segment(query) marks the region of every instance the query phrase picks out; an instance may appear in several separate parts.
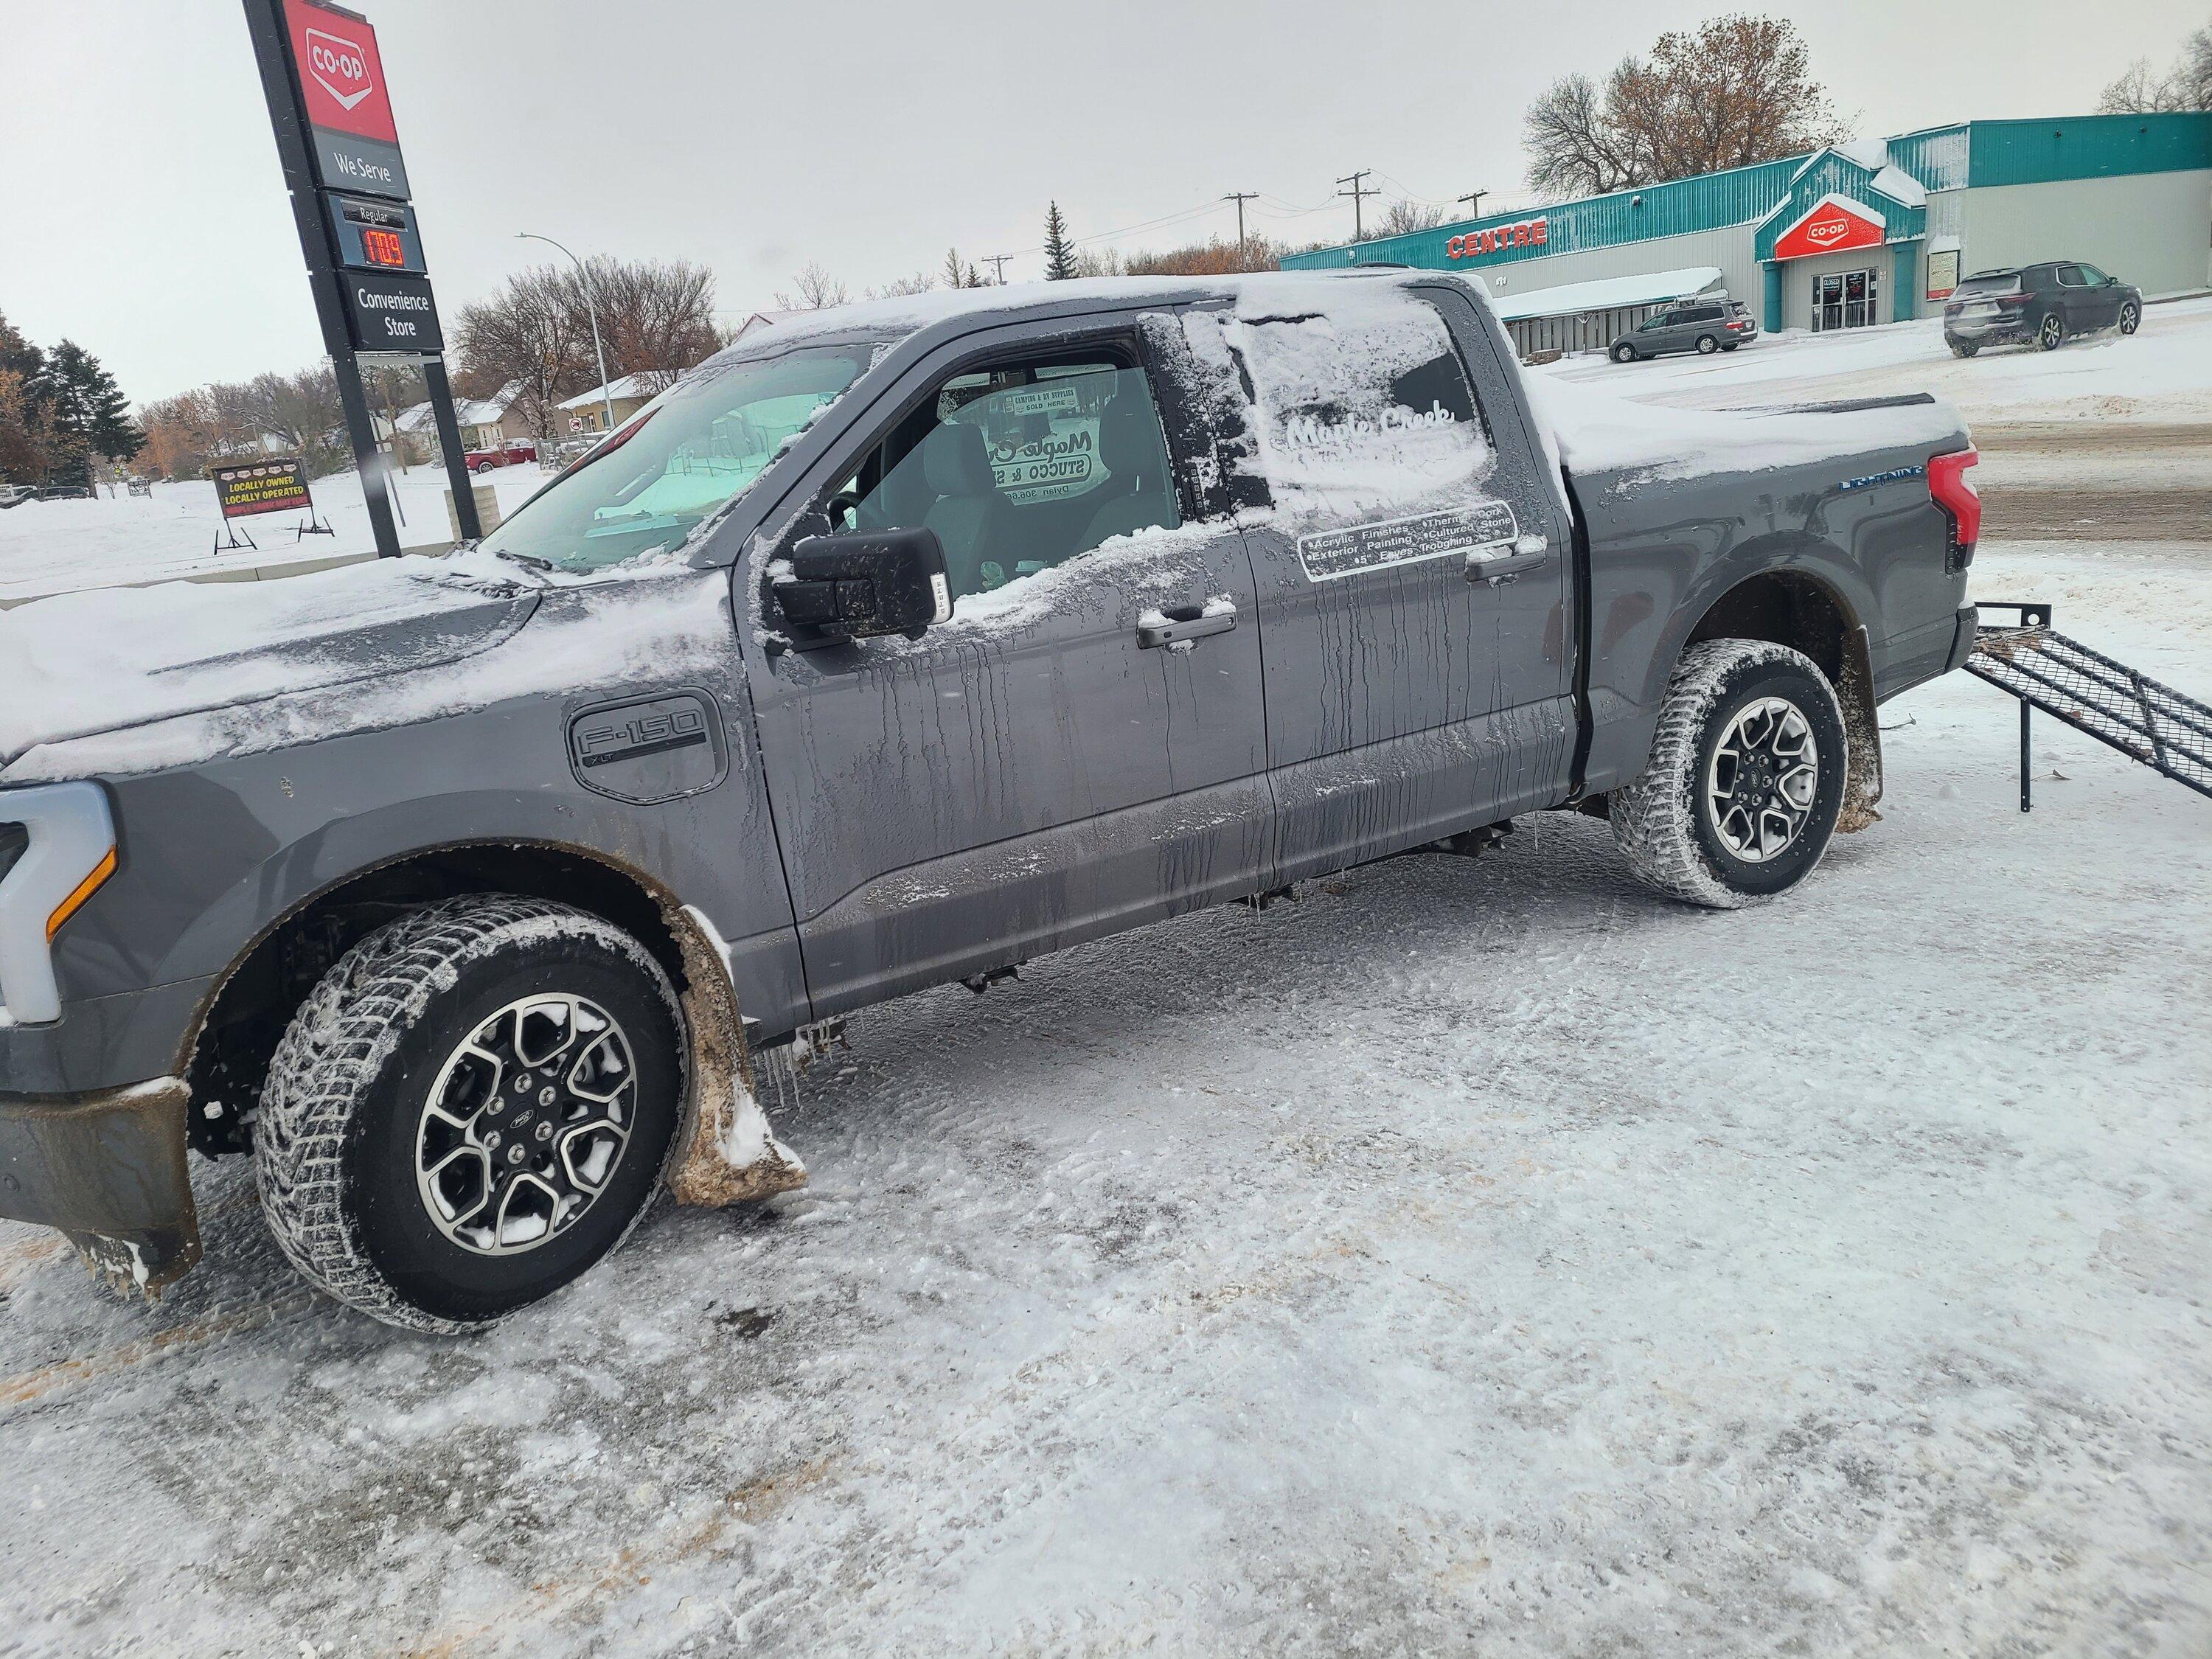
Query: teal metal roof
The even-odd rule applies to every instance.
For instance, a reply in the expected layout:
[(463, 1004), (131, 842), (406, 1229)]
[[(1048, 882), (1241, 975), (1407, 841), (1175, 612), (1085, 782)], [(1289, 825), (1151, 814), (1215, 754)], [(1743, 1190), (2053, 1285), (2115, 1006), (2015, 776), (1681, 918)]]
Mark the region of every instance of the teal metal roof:
[[(1324, 269), (1371, 263), (1393, 263), (1438, 270), (1488, 269), (1547, 257), (1763, 221), (1802, 192), (1798, 172), (1812, 158), (1801, 155), (1754, 166), (1440, 226), (1436, 229), (1287, 256), (1286, 269)], [(1932, 191), (2212, 167), (2212, 112), (1954, 124), (1888, 139), (1889, 162)], [(1544, 242), (1503, 243), (1492, 251), (1465, 252), (1467, 236), (1544, 220)], [(1855, 166), (1861, 175), (1853, 184), (1822, 183), (1804, 205), (1828, 190), (1868, 200), (1867, 170), (1833, 150), (1818, 153), (1818, 172), (1833, 167), (1837, 179)], [(1879, 201), (1894, 241), (1921, 234), (1926, 210)], [(1774, 238), (1762, 235), (1762, 258)], [(1784, 227), (1797, 215), (1779, 217)]]
[(1969, 181), (1973, 188), (2196, 169), (2212, 169), (2212, 112), (2081, 117), (2055, 119), (1977, 122), (1971, 124)]

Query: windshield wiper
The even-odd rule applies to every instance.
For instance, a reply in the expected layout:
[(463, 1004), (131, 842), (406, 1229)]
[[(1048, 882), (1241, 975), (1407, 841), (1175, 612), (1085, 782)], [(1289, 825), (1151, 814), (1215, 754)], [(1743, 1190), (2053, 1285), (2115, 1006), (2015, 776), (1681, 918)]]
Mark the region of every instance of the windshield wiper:
[(542, 557), (505, 550), (496, 550), (495, 556), (542, 571), (550, 573), (556, 569), (552, 562)]

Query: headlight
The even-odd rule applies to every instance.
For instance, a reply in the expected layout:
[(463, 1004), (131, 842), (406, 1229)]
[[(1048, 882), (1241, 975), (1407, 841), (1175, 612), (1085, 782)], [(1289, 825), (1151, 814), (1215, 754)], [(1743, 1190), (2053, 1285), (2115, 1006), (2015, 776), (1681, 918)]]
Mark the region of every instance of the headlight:
[(0, 823), (17, 826), (22, 833), (22, 848), (0, 876), (0, 1005), (15, 1023), (38, 1024), (59, 1018), (60, 1000), (49, 946), (57, 933), (117, 868), (117, 842), (106, 795), (98, 784), (83, 781), (0, 791)]

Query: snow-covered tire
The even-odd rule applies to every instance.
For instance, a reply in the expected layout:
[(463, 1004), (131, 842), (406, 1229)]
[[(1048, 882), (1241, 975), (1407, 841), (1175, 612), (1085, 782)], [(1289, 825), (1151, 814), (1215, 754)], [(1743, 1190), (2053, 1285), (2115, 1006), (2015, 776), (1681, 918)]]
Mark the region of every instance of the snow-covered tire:
[[(1844, 794), (1848, 749), (1840, 702), (1826, 678), (1811, 660), (1791, 648), (1764, 641), (1721, 640), (1696, 644), (1684, 652), (1662, 704), (1650, 754), (1642, 775), (1608, 796), (1608, 817), (1632, 871), (1651, 887), (1684, 902), (1710, 908), (1737, 908), (1791, 888), (1816, 866), (1833, 833)], [(1816, 769), (1801, 822), (1784, 842), (1757, 860), (1740, 855), (1723, 829), (1713, 796), (1717, 752), (1751, 711), (1777, 705), (1793, 708), (1806, 731), (1797, 745), (1811, 751)]]
[[(539, 898), (493, 894), (447, 899), (410, 913), (361, 939), (309, 994), (275, 1051), (255, 1124), (255, 1160), (264, 1214), (286, 1257), (321, 1290), (381, 1322), (416, 1330), (451, 1335), (481, 1329), (568, 1283), (617, 1247), (646, 1211), (673, 1144), (685, 1086), (681, 1009), (665, 973), (637, 940), (596, 916)], [(506, 1009), (539, 998), (562, 998), (614, 1019), (628, 1059), (627, 1128), (593, 1190), (564, 1223), (557, 1208), (542, 1242), (509, 1243), (507, 1210), (494, 1223), (491, 1253), (470, 1249), (434, 1215), (419, 1176), (430, 1093)], [(514, 1075), (527, 1095), (492, 1099), (480, 1109), (523, 1111), (556, 1073), (534, 1078), (514, 1059), (489, 1073), (496, 1091)], [(483, 1155), (486, 1185), (506, 1177), (495, 1154)], [(563, 1088), (574, 1087), (580, 1059), (557, 1075)], [(568, 1153), (567, 1132), (536, 1136)], [(577, 1029), (597, 1030), (572, 1014), (571, 1044)]]
[(1953, 337), (1947, 337), (1947, 343), (1954, 356), (1962, 359), (1970, 359), (1978, 354), (1981, 343)]

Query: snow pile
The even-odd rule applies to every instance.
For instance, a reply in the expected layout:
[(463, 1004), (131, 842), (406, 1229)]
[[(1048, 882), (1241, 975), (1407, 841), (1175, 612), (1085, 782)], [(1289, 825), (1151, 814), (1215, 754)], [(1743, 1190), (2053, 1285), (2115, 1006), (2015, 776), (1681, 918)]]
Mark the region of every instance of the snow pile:
[(1635, 482), (1684, 479), (1725, 471), (1759, 471), (1812, 464), (1872, 450), (1951, 441), (1963, 429), (1957, 413), (1941, 402), (1898, 404), (1849, 412), (1690, 411), (1635, 403), (1552, 378), (1531, 375), (1527, 384), (1533, 410), (1567, 466), (1578, 474), (1631, 474)]

